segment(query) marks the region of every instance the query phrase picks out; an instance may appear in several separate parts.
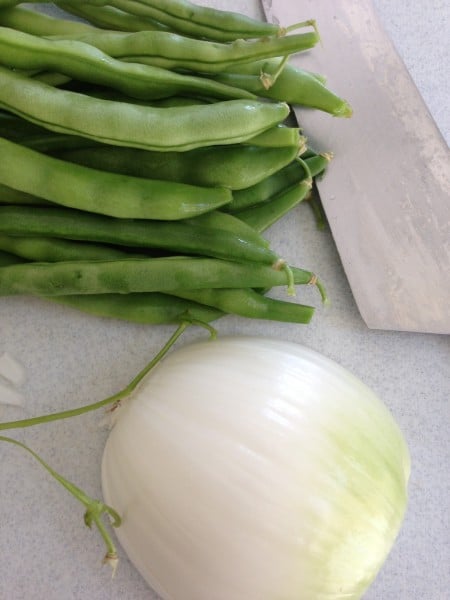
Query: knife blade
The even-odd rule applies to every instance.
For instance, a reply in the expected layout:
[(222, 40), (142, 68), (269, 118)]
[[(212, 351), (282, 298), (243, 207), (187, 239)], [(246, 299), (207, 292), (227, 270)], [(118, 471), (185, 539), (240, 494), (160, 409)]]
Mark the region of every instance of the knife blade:
[(267, 19), (285, 26), (312, 18), (316, 19), (322, 43), (309, 53), (292, 56), (291, 64), (326, 75), (330, 88), (351, 103), (354, 113), (351, 119), (338, 119), (317, 111), (294, 106), (295, 114), (312, 146), (333, 151), (334, 158), (325, 177), (317, 183), (320, 196), (348, 281), (362, 317), (369, 328), (377, 329), (450, 334), (450, 198), (449, 149), (400, 57), (381, 25), (370, 0), (304, 0), (300, 3), (289, 0), (261, 0)]

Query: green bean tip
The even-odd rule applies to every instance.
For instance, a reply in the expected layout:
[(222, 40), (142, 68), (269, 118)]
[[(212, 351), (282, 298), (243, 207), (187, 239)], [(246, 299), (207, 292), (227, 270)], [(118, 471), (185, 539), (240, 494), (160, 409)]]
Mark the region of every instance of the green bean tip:
[(333, 116), (343, 118), (351, 118), (353, 114), (353, 109), (351, 105), (345, 100), (343, 100), (341, 106), (334, 111), (332, 112)]

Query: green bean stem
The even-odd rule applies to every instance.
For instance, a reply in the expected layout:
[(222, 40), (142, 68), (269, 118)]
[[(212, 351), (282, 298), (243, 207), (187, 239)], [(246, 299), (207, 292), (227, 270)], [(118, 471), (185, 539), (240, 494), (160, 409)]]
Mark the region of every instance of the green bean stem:
[[(111, 519), (112, 527), (119, 527), (121, 523), (121, 517), (112, 507), (90, 497), (80, 488), (65, 478), (56, 471), (35, 452), (23, 443), (9, 437), (1, 435), (0, 441), (12, 444), (19, 447), (32, 455), (51, 476), (59, 483), (75, 498), (85, 506), (84, 522), (86, 526), (91, 527), (93, 523), (97, 528), (106, 546), (106, 552), (103, 562), (111, 566), (114, 574), (118, 564), (118, 557), (115, 545), (102, 520), (103, 514), (107, 514)], [(178, 327), (154, 358), (141, 370), (125, 388), (109, 397), (100, 401), (74, 409), (27, 419), (12, 422), (0, 423), (0, 430), (23, 428), (73, 417), (110, 405), (116, 406), (131, 394), (142, 380), (160, 361), (170, 350), (191, 323), (190, 321), (183, 321)], [(205, 326), (213, 339), (216, 335), (215, 330), (207, 324), (197, 323)]]
[[(120, 391), (102, 400), (86, 405), (77, 408), (21, 420), (0, 423), (0, 431), (25, 428), (41, 424), (74, 417), (112, 405), (116, 406), (133, 392), (146, 375), (160, 362), (188, 327), (193, 324), (190, 320), (186, 320), (179, 324), (175, 331), (157, 354), (152, 359), (133, 379), (127, 386)], [(198, 323), (194, 323), (203, 326), (209, 331), (212, 338), (216, 337), (216, 330), (207, 324)]]
[(4, 436), (0, 436), (0, 441), (9, 443), (17, 446), (24, 450), (33, 456), (55, 480), (59, 483), (75, 498), (85, 506), (86, 510), (84, 516), (84, 521), (87, 527), (91, 527), (93, 523), (97, 528), (106, 546), (106, 553), (103, 560), (104, 564), (109, 564), (112, 568), (114, 573), (118, 563), (118, 557), (115, 545), (102, 520), (103, 513), (107, 515), (111, 518), (111, 522), (114, 527), (118, 527), (121, 523), (121, 519), (117, 512), (110, 506), (90, 497), (80, 488), (65, 478), (57, 472), (36, 453), (30, 448), (24, 444), (12, 438)]

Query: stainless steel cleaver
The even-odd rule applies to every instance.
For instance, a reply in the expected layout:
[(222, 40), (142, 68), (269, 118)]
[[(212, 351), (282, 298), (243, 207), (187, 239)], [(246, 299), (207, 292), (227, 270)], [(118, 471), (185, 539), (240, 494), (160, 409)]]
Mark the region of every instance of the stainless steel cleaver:
[(312, 18), (317, 21), (322, 43), (310, 52), (292, 57), (291, 62), (302, 68), (325, 74), (331, 89), (350, 102), (355, 112), (351, 120), (334, 118), (314, 110), (295, 108), (297, 118), (314, 147), (333, 151), (334, 158), (324, 179), (318, 182), (320, 196), (344, 268), (361, 315), (369, 328), (450, 334), (450, 173), (449, 149), (398, 54), (379, 23), (370, 0), (301, 0), (262, 0), (267, 19), (285, 26)]

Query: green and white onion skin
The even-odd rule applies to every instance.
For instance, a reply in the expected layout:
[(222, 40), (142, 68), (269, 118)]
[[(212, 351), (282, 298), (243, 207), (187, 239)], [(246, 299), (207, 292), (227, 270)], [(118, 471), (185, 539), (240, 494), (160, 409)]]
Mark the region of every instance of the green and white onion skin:
[(116, 533), (124, 549), (150, 586), (166, 600), (345, 600), (361, 598), (388, 555), (402, 523), (406, 507), (410, 463), (407, 445), (391, 414), (368, 387), (336, 363), (298, 344), (263, 338), (229, 337), (187, 345), (171, 353), (146, 379), (132, 398), (122, 407), (104, 450), (102, 479), (105, 501), (116, 509), (124, 520)]

